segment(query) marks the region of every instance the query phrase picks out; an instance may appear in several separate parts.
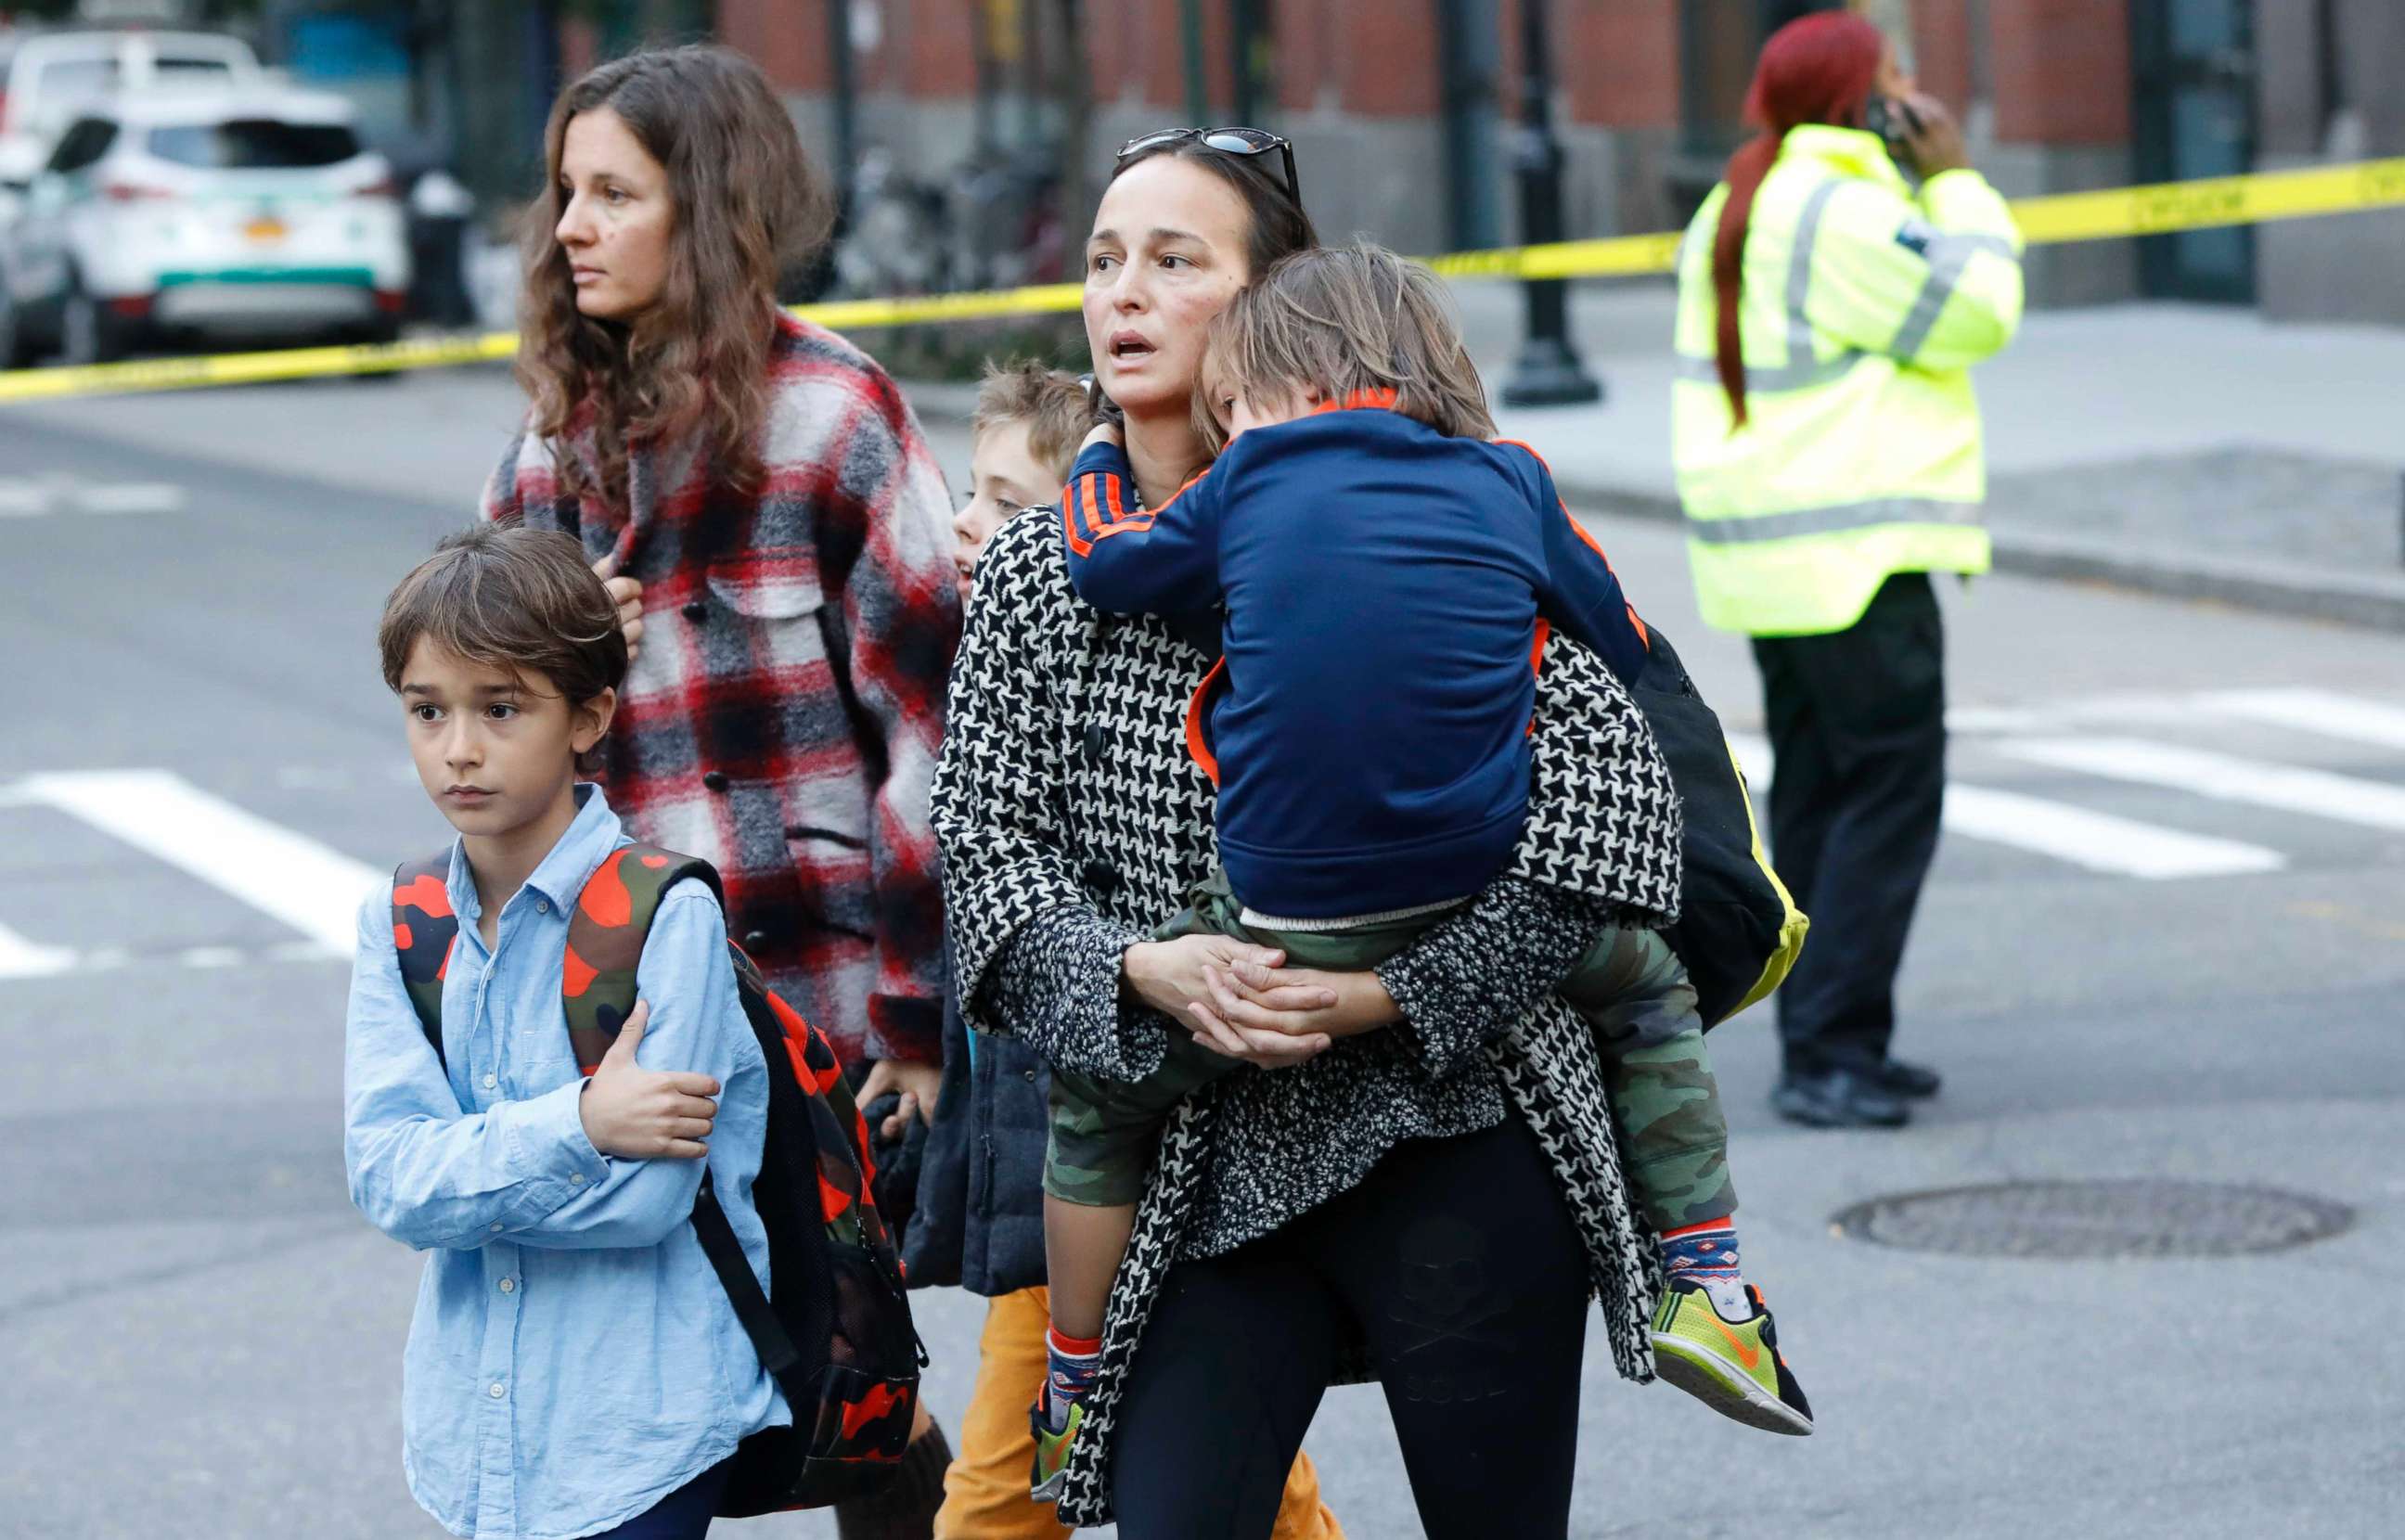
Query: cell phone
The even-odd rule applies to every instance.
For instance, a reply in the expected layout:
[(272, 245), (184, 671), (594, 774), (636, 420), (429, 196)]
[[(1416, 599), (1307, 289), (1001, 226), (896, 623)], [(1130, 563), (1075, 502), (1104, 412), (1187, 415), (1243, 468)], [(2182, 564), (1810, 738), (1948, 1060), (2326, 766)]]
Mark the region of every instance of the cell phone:
[(1085, 387), (1090, 413), (1095, 423), (1106, 422), (1118, 427), (1125, 427), (1122, 409), (1103, 391), (1097, 375), (1088, 373), (1081, 382)]
[(1912, 166), (1918, 161), (1912, 147), (1925, 125), (1907, 101), (1884, 95), (1874, 95), (1866, 103), (1863, 117), (1863, 129), (1880, 136), (1892, 159), (1904, 165)]

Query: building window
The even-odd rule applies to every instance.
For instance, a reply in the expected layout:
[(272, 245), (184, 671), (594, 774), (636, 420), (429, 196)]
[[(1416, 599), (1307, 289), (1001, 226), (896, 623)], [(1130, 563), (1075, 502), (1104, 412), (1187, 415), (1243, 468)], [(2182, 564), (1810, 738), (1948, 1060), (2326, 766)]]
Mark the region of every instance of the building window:
[(1843, 8), (1844, 0), (1681, 0), (1681, 147), (1694, 154), (1724, 157), (1743, 138), (1742, 107), (1763, 41), (1782, 25), (1812, 11)]

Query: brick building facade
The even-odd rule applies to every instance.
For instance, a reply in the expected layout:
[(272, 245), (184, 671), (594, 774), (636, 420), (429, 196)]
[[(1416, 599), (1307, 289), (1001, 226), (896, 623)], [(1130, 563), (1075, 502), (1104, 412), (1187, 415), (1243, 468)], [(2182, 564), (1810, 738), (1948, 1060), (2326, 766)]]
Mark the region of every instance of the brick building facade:
[[(1296, 141), (1309, 203), (1325, 233), (1362, 232), (1419, 253), (1511, 240), (1519, 0), (715, 0), (718, 35), (762, 60), (818, 147), (835, 143), (834, 3), (849, 7), (855, 147), (881, 148), (910, 175), (938, 176), (979, 141), (1055, 146), (1083, 112), (1084, 161), (1099, 180), (1113, 147), (1140, 131), (1191, 120), (1198, 93), (1210, 121), (1231, 121), (1238, 108)], [(2388, 0), (1851, 0), (1907, 46), (1922, 84), (1962, 112), (1975, 161), (2011, 196), (2405, 152), (2405, 94), (2383, 86), (2405, 75), (2405, 7)], [(1662, 229), (1678, 223), (1714, 180), (1737, 134), (1737, 113), (1760, 38), (1780, 21), (1835, 0), (1552, 0), (1556, 125), (1566, 151), (1568, 227), (1575, 236)], [(2314, 220), (2281, 227), (2045, 249), (2032, 258), (2032, 293), (2045, 304), (2089, 302), (2148, 294), (2260, 304), (2271, 315), (2405, 320), (2405, 213)]]

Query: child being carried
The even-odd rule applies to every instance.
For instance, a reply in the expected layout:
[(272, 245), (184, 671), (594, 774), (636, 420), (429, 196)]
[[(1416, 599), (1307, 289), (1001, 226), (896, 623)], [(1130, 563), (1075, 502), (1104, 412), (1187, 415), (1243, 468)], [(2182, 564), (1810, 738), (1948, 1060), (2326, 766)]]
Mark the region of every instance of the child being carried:
[[(1431, 274), (1390, 252), (1368, 245), (1304, 251), (1280, 261), (1214, 320), (1202, 371), (1203, 405), (1230, 443), (1217, 463), (1158, 510), (1142, 509), (1115, 428), (1090, 434), (1063, 497), (1062, 535), (1076, 592), (1104, 611), (1185, 614), (1224, 606), (1222, 662), (1195, 697), (1188, 743), (1216, 784), (1220, 865), (1160, 936), (1208, 931), (1282, 950), (1289, 965), (1340, 971), (1370, 970), (1466, 903), (1507, 865), (1526, 817), (1536, 660), (1549, 624), (1597, 652), (1624, 682), (1644, 665), (1649, 640), (1601, 550), (1568, 515), (1541, 460), (1524, 445), (1496, 442), (1482, 386)], [(1777, 1352), (1769, 1314), (1737, 1270), (1723, 1120), (1686, 972), (1653, 927), (1667, 917), (1632, 911), (1604, 931), (1559, 991), (1594, 1027), (1632, 1198), (1659, 1234), (1671, 1283), (1653, 1328), (1662, 1376), (1739, 1421), (1781, 1433), (1811, 1432), (1808, 1406)], [(1163, 1119), (1181, 1099), (1239, 1063), (1174, 1032), (1160, 1069), (1134, 1084), (1055, 1071), (1046, 1206), (1053, 1324), (1047, 1393), (1037, 1410), (1039, 1492), (1065, 1458), (1094, 1369), (1104, 1305)]]

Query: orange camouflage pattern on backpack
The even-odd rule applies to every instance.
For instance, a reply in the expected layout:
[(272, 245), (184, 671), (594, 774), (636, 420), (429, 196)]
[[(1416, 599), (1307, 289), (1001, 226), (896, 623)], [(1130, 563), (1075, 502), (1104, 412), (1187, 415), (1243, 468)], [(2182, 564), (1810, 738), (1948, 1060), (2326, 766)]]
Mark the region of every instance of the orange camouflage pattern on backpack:
[[(781, 1282), (772, 1306), (751, 1279), (752, 1310), (745, 1310), (749, 1264), (705, 1245), (795, 1414), (795, 1427), (765, 1430), (744, 1442), (721, 1515), (733, 1517), (838, 1502), (882, 1486), (900, 1459), (915, 1415), (923, 1351), (910, 1324), (896, 1246), (874, 1202), (869, 1133), (830, 1041), (767, 985), (751, 958), (728, 940), (738, 995), (769, 1066), (771, 1130), (753, 1197), (770, 1234), (773, 1279), (785, 1277), (779, 1230), (783, 1215), (807, 1204), (815, 1211), (816, 1254), (795, 1304)], [(634, 1007), (642, 949), (659, 905), (674, 884), (692, 877), (724, 900), (716, 872), (706, 861), (631, 843), (613, 850), (587, 879), (570, 914), (562, 969), (562, 1001), (570, 1050), (584, 1073), (593, 1073)], [(448, 852), (395, 872), (392, 914), (403, 984), (440, 1058), (442, 996), (458, 926), (447, 891)], [(772, 1157), (799, 1141), (780, 1137), (780, 1119), (807, 1124), (810, 1169), (788, 1173)], [(781, 1335), (763, 1312), (803, 1322), (799, 1334)], [(820, 1360), (798, 1379), (790, 1373), (797, 1355)]]

